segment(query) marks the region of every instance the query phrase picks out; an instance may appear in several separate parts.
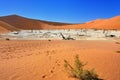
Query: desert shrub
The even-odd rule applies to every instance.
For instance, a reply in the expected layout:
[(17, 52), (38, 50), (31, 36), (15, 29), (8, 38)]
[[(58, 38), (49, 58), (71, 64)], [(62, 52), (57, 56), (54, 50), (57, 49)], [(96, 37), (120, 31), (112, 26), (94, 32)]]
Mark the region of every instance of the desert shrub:
[(64, 59), (65, 64), (64, 65), (69, 74), (73, 77), (79, 80), (102, 80), (104, 79), (100, 79), (98, 75), (95, 71), (94, 69), (90, 70), (83, 69), (85, 68), (83, 67), (87, 64), (85, 63), (84, 63), (79, 60), (79, 56), (77, 55), (76, 55), (74, 63), (75, 65), (75, 67), (71, 66), (66, 59), (65, 61)]

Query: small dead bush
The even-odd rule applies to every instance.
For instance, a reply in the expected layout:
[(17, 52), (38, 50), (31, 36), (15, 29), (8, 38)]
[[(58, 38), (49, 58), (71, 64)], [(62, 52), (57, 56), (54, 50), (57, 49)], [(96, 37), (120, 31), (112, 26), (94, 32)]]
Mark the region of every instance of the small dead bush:
[(64, 65), (66, 69), (72, 77), (73, 77), (79, 80), (102, 80), (104, 79), (100, 79), (97, 73), (96, 73), (94, 69), (90, 70), (88, 70), (84, 69), (84, 66), (87, 65), (79, 60), (79, 56), (77, 55), (76, 55), (74, 63), (75, 63), (75, 67), (73, 67), (69, 64), (67, 60), (64, 60), (65, 64)]

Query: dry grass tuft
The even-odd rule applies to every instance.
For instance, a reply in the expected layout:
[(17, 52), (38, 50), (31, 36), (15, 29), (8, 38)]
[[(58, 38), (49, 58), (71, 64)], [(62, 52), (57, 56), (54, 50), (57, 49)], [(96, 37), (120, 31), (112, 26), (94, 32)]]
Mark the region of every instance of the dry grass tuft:
[(99, 78), (97, 73), (96, 73), (94, 69), (90, 70), (88, 70), (84, 69), (84, 66), (87, 65), (79, 60), (79, 56), (77, 55), (76, 54), (75, 61), (75, 67), (73, 67), (69, 64), (67, 60), (64, 60), (65, 64), (64, 65), (66, 69), (72, 77), (73, 77), (79, 80), (104, 80)]

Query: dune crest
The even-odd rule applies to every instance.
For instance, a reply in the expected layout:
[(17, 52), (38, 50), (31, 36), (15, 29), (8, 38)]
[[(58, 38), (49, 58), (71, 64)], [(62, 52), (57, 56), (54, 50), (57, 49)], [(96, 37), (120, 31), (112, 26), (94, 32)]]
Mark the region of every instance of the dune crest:
[[(0, 26), (4, 27), (5, 29), (9, 30), (9, 29), (13, 31), (19, 29), (26, 30), (30, 29), (31, 30), (35, 29), (33, 30), (37, 30), (40, 29), (38, 30), (45, 29), (79, 29), (84, 28), (89, 29), (93, 28), (91, 29), (95, 28), (93, 29), (113, 29), (120, 30), (120, 16), (113, 17), (109, 19), (98, 19), (91, 21), (81, 24), (72, 24), (66, 23), (54, 22), (39, 20), (27, 18), (16, 15), (8, 15), (10, 16), (6, 16), (0, 17)], [(3, 23), (7, 25), (2, 26)], [(9, 25), (10, 27), (7, 26)]]

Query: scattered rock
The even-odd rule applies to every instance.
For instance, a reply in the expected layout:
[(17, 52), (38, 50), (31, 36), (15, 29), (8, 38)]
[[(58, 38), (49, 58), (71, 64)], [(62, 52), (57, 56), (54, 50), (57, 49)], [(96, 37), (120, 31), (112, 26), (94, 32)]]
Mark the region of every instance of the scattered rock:
[(115, 51), (118, 53), (120, 53), (120, 51)]
[(5, 39), (8, 41), (11, 39), (7, 38)]

